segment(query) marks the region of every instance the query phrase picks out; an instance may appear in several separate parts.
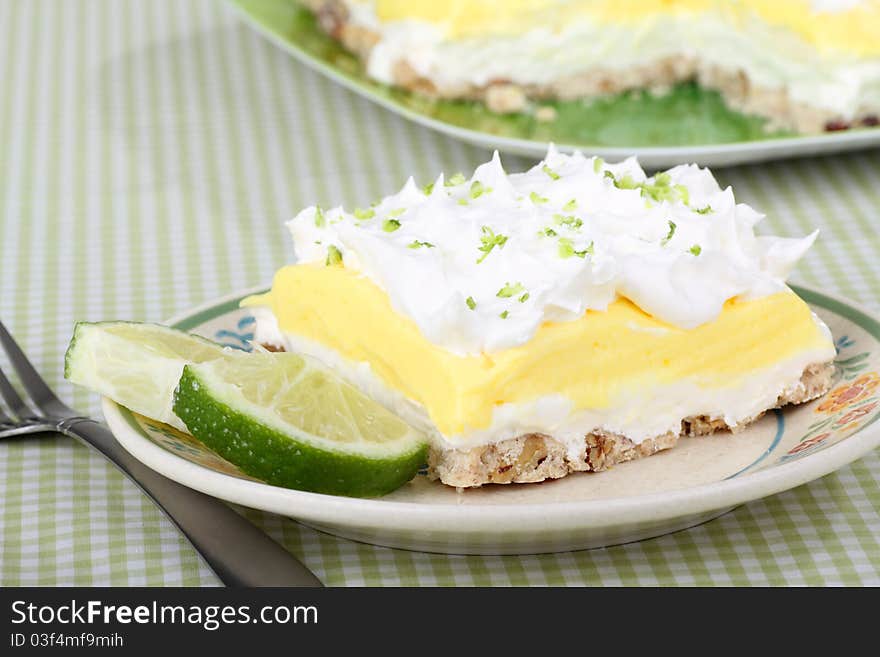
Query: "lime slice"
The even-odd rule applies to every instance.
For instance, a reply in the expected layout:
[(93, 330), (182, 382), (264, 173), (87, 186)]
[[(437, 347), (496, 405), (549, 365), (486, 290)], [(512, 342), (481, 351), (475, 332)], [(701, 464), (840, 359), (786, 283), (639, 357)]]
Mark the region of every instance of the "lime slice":
[(312, 360), (293, 353), (255, 353), (239, 359), (221, 359), (186, 366), (175, 394), (174, 410), (195, 437), (248, 474), (275, 485), (317, 492), (353, 496), (376, 496), (390, 492), (410, 480), (425, 461), (427, 447), (425, 437), (386, 409)]
[(128, 322), (103, 322), (99, 323), (78, 323), (65, 357), (65, 377), (72, 382), (89, 388), (144, 416), (166, 423), (186, 432), (186, 426), (172, 412), (173, 392), (179, 381), (184, 365), (190, 362), (202, 362), (227, 356), (233, 358), (244, 353), (238, 350), (228, 349), (202, 338), (159, 325)]

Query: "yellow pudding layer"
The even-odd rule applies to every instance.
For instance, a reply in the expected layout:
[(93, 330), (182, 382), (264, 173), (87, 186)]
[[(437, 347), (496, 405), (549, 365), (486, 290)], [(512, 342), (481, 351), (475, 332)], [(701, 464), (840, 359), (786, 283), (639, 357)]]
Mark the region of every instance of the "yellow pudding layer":
[(880, 25), (880, 2), (868, 0), (838, 11), (815, 12), (811, 0), (739, 0), (735, 2), (722, 2), (718, 0), (575, 0), (567, 2), (556, 0), (448, 0), (441, 2), (430, 0), (375, 0), (376, 15), (383, 21), (414, 19), (443, 25), (450, 38), (462, 38), (487, 34), (521, 34), (538, 25), (559, 31), (584, 17), (603, 22), (634, 22), (663, 15), (688, 13), (695, 14), (711, 10), (721, 13), (731, 22), (732, 29), (743, 19), (756, 16), (767, 22), (790, 30), (818, 48), (838, 50), (860, 55), (880, 54), (880, 40), (877, 36)]
[(747, 301), (730, 300), (717, 320), (694, 329), (680, 329), (649, 316), (625, 298), (613, 302), (606, 311), (588, 311), (576, 321), (544, 323), (526, 344), (489, 354), (460, 357), (428, 341), (413, 321), (393, 310), (388, 295), (367, 278), (343, 266), (289, 265), (277, 271), (271, 292), (246, 299), (242, 306), (266, 306), (273, 312), (282, 331), (323, 345), (352, 361), (369, 363), (374, 373), (389, 386), (423, 405), (440, 432), (447, 436), (490, 427), (494, 407), (506, 403), (525, 403), (548, 395), (561, 394), (572, 401), (575, 409), (605, 409), (623, 395), (683, 380), (714, 388), (734, 387), (753, 372), (815, 349), (828, 349), (829, 339), (814, 321), (807, 305), (791, 291)]

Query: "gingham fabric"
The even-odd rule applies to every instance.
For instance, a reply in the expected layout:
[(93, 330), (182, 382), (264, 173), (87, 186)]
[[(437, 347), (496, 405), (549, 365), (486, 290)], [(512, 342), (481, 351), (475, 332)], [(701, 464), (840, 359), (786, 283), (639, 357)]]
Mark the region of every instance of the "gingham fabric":
[[(75, 320), (124, 319), (158, 321), (229, 292), (270, 281), (272, 273), (293, 255), (281, 223), (307, 204), (363, 204), (396, 189), (410, 175), (427, 182), (439, 171), (470, 170), (491, 154), (411, 124), (313, 73), (242, 25), (228, 8), (216, 0), (0, 0), (0, 316), (60, 395), (84, 412), (100, 416), (97, 398), (62, 381), (62, 357)], [(850, 466), (798, 489), (746, 505), (704, 526), (639, 543), (589, 551), (537, 556), (483, 557), (430, 555), (358, 544), (313, 531), (285, 518), (248, 510), (247, 514), (302, 559), (327, 585), (880, 585), (880, 453), (875, 452)], [(0, 446), (0, 585), (217, 585), (217, 579), (150, 501), (101, 457), (63, 437), (4, 441)], [(740, 198), (769, 213), (764, 230), (801, 235), (818, 226), (824, 232), (794, 277), (880, 309), (880, 150), (716, 171), (722, 182), (732, 184)], [(528, 165), (528, 161), (507, 157), (508, 171)]]

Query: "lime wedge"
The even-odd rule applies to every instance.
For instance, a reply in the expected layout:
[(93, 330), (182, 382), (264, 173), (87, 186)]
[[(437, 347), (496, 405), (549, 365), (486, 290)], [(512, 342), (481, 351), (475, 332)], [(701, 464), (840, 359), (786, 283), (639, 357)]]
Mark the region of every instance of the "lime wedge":
[(245, 353), (232, 349), (228, 349), (202, 338), (159, 325), (130, 322), (103, 322), (99, 323), (78, 323), (65, 357), (65, 377), (72, 382), (89, 388), (144, 416), (166, 423), (186, 432), (186, 426), (172, 412), (173, 392), (179, 381), (184, 365), (190, 362), (202, 362), (227, 356), (232, 358)]
[(248, 474), (275, 485), (317, 492), (353, 496), (377, 496), (392, 491), (411, 479), (425, 460), (427, 447), (425, 437), (386, 409), (312, 360), (293, 353), (255, 353), (239, 359), (220, 359), (186, 366), (174, 396), (174, 410), (195, 437)]

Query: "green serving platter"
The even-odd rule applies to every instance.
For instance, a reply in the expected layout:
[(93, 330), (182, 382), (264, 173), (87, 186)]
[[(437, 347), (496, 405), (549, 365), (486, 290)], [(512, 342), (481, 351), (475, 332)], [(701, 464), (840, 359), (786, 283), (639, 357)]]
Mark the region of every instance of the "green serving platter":
[(489, 112), (480, 102), (436, 100), (379, 83), (367, 77), (361, 62), (318, 28), (314, 15), (295, 0), (230, 0), (230, 4), (251, 27), (300, 61), (360, 95), (408, 119), (464, 141), (489, 149), (541, 158), (551, 142), (564, 151), (579, 150), (615, 161), (636, 154), (644, 166), (655, 168), (693, 161), (706, 166), (722, 166), (782, 158), (844, 151), (880, 145), (880, 128), (867, 128), (816, 135), (802, 135), (770, 130), (762, 118), (744, 115), (727, 107), (717, 92), (705, 90), (692, 83), (683, 84), (660, 96), (644, 92), (632, 92), (592, 101), (573, 100), (541, 103), (555, 108), (556, 120), (541, 122), (530, 112), (502, 115)]

